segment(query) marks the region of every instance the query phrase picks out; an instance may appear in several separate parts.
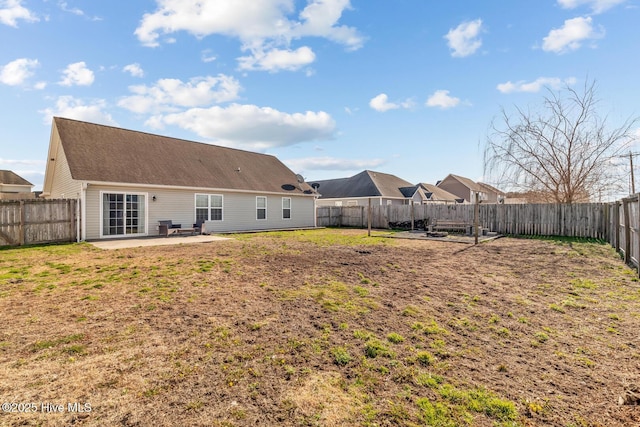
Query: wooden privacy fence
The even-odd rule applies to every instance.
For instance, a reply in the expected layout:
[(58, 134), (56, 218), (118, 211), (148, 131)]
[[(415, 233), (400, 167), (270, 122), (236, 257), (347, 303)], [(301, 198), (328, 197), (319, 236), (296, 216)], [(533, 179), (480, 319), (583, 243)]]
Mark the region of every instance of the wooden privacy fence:
[(640, 210), (638, 194), (632, 196), (610, 204), (610, 222), (611, 232), (608, 238), (609, 243), (619, 252), (624, 256), (625, 262), (635, 265), (638, 269), (639, 277), (640, 275)]
[[(482, 227), (503, 234), (564, 236), (609, 239), (611, 206), (605, 203), (578, 204), (479, 204), (479, 222)], [(420, 229), (438, 219), (474, 224), (474, 205), (468, 204), (447, 205), (443, 204), (426, 204), (424, 205), (377, 205), (371, 207), (371, 224), (373, 228), (399, 228)], [(368, 223), (368, 207), (362, 206), (342, 207), (317, 207), (318, 226), (335, 226), (366, 227)]]
[(77, 201), (73, 199), (52, 200), (34, 199), (36, 200), (0, 201), (0, 246), (11, 245), (22, 245), (55, 242), (76, 242), (78, 221), (77, 208)]

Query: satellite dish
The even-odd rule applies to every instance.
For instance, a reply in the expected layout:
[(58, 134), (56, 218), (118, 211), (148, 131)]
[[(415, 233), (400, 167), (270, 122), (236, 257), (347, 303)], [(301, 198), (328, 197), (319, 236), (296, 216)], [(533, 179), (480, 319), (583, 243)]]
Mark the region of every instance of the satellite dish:
[(320, 184), (318, 183), (312, 183), (311, 186), (316, 192), (317, 190), (320, 186)]
[(299, 174), (296, 174), (296, 176), (298, 183), (304, 183), (304, 181), (305, 181), (303, 176)]

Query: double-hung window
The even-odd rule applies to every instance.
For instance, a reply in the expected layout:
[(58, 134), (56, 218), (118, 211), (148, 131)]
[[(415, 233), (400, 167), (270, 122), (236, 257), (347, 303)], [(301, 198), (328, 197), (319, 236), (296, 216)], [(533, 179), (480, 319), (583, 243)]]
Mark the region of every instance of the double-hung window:
[(285, 219), (291, 219), (291, 198), (287, 197), (283, 197), (282, 200), (282, 218)]
[(263, 196), (257, 196), (256, 199), (256, 216), (257, 220), (266, 220), (267, 218), (267, 198)]
[(196, 194), (196, 204), (195, 211), (196, 223), (207, 221), (223, 221), (223, 195)]

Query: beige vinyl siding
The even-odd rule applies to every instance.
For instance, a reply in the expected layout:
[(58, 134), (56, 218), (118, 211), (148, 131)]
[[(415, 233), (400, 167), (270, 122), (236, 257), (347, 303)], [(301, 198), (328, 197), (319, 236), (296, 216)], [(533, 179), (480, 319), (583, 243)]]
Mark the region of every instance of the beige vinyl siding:
[[(94, 185), (89, 185), (87, 191), (86, 228), (87, 226), (87, 240), (100, 239), (101, 221), (101, 192), (146, 194), (146, 214), (147, 218), (146, 235), (158, 235), (158, 221), (163, 220), (170, 220), (185, 227), (191, 227), (195, 222), (195, 194), (214, 194), (223, 195), (223, 221), (207, 221), (207, 232), (215, 232), (242, 231), (287, 228), (314, 227), (315, 212), (313, 197), (304, 197), (289, 195), (283, 197), (291, 197), (291, 219), (282, 219), (282, 195), (260, 194), (267, 197), (267, 220), (256, 220), (256, 194), (198, 190), (151, 189), (140, 187), (129, 187)], [(156, 201), (151, 200), (155, 194)]]
[[(54, 199), (66, 198), (71, 199), (79, 199), (81, 191), (81, 182), (73, 179), (70, 170), (62, 145), (58, 143), (57, 145), (58, 149), (54, 156), (54, 161), (49, 160), (50, 163), (53, 163), (54, 171), (53, 177), (54, 177), (49, 198)], [(54, 133), (54, 138), (59, 138), (57, 132)]]
[(452, 178), (448, 178), (450, 179), (446, 179), (437, 186), (454, 195), (467, 201), (471, 201), (471, 190), (467, 186)]
[[(314, 219), (315, 213), (313, 197), (309, 197), (273, 195), (259, 195), (267, 197), (267, 220), (257, 220), (256, 203), (256, 194), (224, 193), (224, 221), (208, 221), (205, 228), (209, 232), (222, 232), (276, 229), (310, 227), (314, 226)], [(291, 197), (291, 219), (282, 219), (282, 197)]]

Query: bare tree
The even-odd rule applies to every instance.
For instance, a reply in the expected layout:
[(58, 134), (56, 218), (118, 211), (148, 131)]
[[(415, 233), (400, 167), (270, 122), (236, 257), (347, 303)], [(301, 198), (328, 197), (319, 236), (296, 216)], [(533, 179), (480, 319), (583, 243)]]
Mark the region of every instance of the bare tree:
[(511, 116), (502, 108), (499, 123), (492, 123), (485, 147), (484, 158), (485, 176), (511, 186), (513, 190), (534, 194), (550, 202), (569, 203), (587, 201), (596, 196), (609, 194), (621, 185), (620, 168), (616, 167), (613, 160), (627, 150), (634, 138), (632, 131), (640, 117), (629, 118), (619, 127), (609, 129), (607, 116), (602, 117), (598, 114), (595, 82), (586, 82), (581, 93), (566, 85), (565, 92), (554, 92), (548, 89), (540, 112), (533, 112), (516, 107), (515, 113)]

